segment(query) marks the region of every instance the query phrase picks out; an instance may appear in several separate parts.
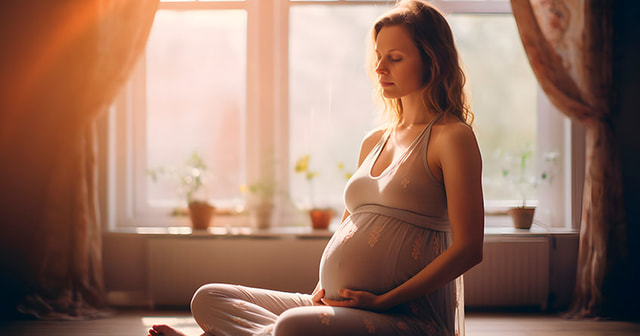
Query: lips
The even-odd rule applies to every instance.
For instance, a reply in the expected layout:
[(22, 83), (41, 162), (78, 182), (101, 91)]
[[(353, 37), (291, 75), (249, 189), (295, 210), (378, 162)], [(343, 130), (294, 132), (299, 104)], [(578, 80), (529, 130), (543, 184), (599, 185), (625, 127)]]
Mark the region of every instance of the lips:
[(393, 83), (391, 82), (381, 81), (379, 82), (382, 87), (385, 87), (393, 85)]

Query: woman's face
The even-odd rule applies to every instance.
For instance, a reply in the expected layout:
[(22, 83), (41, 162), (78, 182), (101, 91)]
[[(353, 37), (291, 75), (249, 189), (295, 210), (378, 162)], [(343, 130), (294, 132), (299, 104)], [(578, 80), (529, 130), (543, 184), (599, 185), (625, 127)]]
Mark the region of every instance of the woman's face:
[(416, 93), (423, 87), (424, 83), (423, 64), (419, 52), (407, 30), (402, 25), (394, 25), (390, 26), (384, 26), (378, 33), (375, 43), (375, 50), (377, 61), (375, 70), (378, 76), (378, 79), (383, 91), (383, 96), (387, 98), (399, 98)]

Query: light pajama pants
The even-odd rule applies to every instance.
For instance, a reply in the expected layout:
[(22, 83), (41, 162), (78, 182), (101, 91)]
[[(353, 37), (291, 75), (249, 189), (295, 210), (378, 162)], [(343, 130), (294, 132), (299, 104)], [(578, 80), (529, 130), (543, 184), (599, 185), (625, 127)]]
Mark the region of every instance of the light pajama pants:
[(256, 336), (260, 335), (287, 336), (329, 336), (390, 335), (424, 335), (419, 330), (415, 330), (396, 316), (349, 308), (324, 306), (312, 306), (310, 294), (290, 293), (224, 284), (209, 284), (203, 286), (195, 293), (191, 302), (192, 314), (197, 323), (204, 331), (206, 336)]

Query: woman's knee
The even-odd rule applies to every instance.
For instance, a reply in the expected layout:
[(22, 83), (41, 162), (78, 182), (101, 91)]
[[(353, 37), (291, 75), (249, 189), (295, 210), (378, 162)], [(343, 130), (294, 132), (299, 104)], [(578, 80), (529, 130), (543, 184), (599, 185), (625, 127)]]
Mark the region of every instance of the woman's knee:
[[(305, 329), (309, 329), (308, 321), (308, 317), (304, 315), (299, 314), (295, 308), (287, 310), (278, 317), (274, 327), (274, 336), (286, 336), (305, 335)], [(305, 326), (305, 321), (307, 322), (306, 327)]]
[(224, 303), (225, 299), (229, 298), (233, 288), (231, 285), (223, 284), (207, 284), (200, 287), (194, 294), (190, 303), (192, 312), (195, 313), (199, 311), (205, 311), (213, 308), (217, 308)]
[[(287, 310), (278, 317), (274, 329), (274, 336), (296, 336), (303, 335), (310, 336), (318, 334), (319, 328), (323, 329), (323, 317), (326, 313), (319, 311), (313, 307), (301, 307)], [(324, 335), (326, 333), (319, 333), (320, 335)]]

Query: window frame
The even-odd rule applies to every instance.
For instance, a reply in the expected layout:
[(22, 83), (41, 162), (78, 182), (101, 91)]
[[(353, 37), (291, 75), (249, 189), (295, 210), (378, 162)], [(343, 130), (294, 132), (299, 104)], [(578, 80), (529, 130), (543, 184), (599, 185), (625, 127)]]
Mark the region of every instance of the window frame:
[[(254, 0), (245, 1), (161, 2), (159, 9), (185, 10), (202, 9), (243, 9), (247, 11), (246, 120), (247, 147), (246, 152), (247, 175), (246, 179), (248, 183), (266, 178), (277, 181), (283, 190), (288, 190), (289, 175), (291, 171), (287, 165), (282, 165), (268, 177), (258, 168), (279, 158), (289, 158), (289, 65), (289, 11), (292, 6), (319, 5), (348, 5), (387, 4), (394, 1), (330, 0), (326, 1)], [(146, 226), (188, 226), (188, 218), (170, 217), (144, 208), (141, 193), (148, 179), (140, 167), (145, 165), (145, 134), (132, 126), (146, 119), (144, 59), (143, 55), (129, 81), (110, 109), (103, 141), (109, 149), (105, 155), (106, 177), (106, 221), (110, 229)], [(555, 127), (538, 127), (538, 161), (543, 152), (561, 147), (563, 164), (562, 182), (540, 191), (540, 198), (548, 197), (554, 201), (540, 204), (542, 212), (558, 213), (557, 218), (538, 216), (537, 224), (550, 227), (575, 229), (579, 227), (584, 154), (584, 132), (579, 125), (559, 115), (539, 88), (538, 124), (553, 122)], [(431, 2), (446, 14), (456, 13), (467, 14), (511, 14), (510, 1), (449, 1), (435, 0)], [(247, 216), (222, 216), (221, 221), (229, 225), (248, 226)], [(505, 226), (505, 217), (488, 215), (487, 226)], [(499, 212), (502, 208), (488, 205), (487, 212)], [(288, 219), (282, 218), (278, 226), (286, 226)], [(552, 143), (545, 143), (541, 139), (554, 139)], [(115, 129), (121, 130), (121, 134), (115, 134)], [(550, 129), (554, 130), (552, 136), (548, 133)]]

